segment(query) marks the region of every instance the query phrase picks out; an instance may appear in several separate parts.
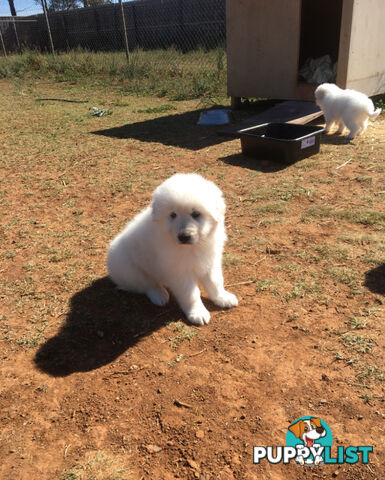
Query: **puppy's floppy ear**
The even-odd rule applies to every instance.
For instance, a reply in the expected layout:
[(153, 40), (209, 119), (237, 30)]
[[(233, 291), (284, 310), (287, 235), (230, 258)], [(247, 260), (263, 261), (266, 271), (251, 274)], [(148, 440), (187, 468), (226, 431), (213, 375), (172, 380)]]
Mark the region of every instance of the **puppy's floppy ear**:
[(226, 209), (226, 205), (221, 190), (214, 185), (215, 189), (211, 198), (209, 202), (205, 203), (205, 209), (210, 215), (217, 223), (223, 221)]
[(326, 94), (326, 87), (325, 89), (324, 85), (320, 85), (315, 91), (315, 97), (318, 101), (322, 101), (324, 98)]
[(317, 426), (315, 427), (322, 427), (321, 423), (321, 419), (318, 417), (311, 417), (310, 420), (314, 422), (313, 423)]
[(156, 221), (160, 219), (160, 211), (159, 207), (157, 208), (156, 204), (153, 200), (150, 206), (152, 218), (155, 222)]
[(210, 215), (217, 223), (224, 219), (225, 214), (226, 210), (226, 206), (225, 201), (221, 192), (214, 200), (213, 198), (214, 201), (210, 204), (205, 205), (205, 209), (207, 210)]
[(164, 207), (165, 209), (164, 203), (160, 194), (159, 193), (159, 186), (154, 192), (152, 197), (152, 201), (150, 205), (151, 212), (153, 220), (155, 221), (159, 221), (162, 217), (164, 213)]
[(154, 221), (158, 221), (162, 219), (163, 213), (164, 208), (162, 203), (153, 199), (152, 203), (150, 205), (151, 212), (152, 216), (152, 218)]
[(302, 437), (303, 429), (303, 424), (306, 423), (302, 420), (299, 420), (299, 421), (289, 426), (288, 429), (290, 431), (294, 434), (296, 438), (300, 438)]

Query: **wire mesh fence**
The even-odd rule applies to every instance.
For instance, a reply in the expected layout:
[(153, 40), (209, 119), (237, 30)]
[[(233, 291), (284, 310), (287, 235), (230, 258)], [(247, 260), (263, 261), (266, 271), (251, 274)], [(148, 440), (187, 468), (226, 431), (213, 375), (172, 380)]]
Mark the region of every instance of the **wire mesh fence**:
[[(0, 31), (1, 51), (3, 55), (34, 49), (44, 52), (61, 52), (79, 49), (97, 52), (126, 50), (130, 52), (138, 48), (146, 50), (155, 49), (165, 50), (171, 47), (179, 51), (186, 52), (198, 49), (208, 50), (225, 46), (226, 33), (225, 20), (225, 0), (135, 0), (121, 3), (115, 0), (115, 2), (87, 8), (76, 8), (64, 11), (55, 11), (48, 8), (46, 17), (43, 13), (26, 17), (0, 17)], [(51, 42), (49, 31), (52, 37)]]

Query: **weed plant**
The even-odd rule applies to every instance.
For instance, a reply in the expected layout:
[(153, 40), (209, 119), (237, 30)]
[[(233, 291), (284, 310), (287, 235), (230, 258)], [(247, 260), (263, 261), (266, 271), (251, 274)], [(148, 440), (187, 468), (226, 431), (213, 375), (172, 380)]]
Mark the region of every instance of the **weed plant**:
[(55, 55), (33, 51), (27, 51), (20, 55), (13, 55), (6, 57), (0, 57), (0, 78), (17, 79), (37, 79), (48, 78), (58, 82), (82, 83), (86, 81), (93, 85), (120, 84), (123, 92), (140, 96), (151, 95), (168, 98), (172, 100), (185, 100), (216, 95), (226, 95), (226, 56), (223, 47), (208, 51), (201, 49), (183, 53), (174, 48), (165, 50), (154, 50), (148, 51), (137, 49), (131, 52), (127, 60), (124, 52), (93, 52), (82, 50), (75, 50)]

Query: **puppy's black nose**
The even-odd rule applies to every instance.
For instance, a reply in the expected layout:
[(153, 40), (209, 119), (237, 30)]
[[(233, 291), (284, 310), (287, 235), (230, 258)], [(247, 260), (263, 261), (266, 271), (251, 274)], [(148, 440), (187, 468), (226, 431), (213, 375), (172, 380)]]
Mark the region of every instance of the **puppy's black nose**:
[(178, 236), (178, 241), (179, 239), (180, 243), (187, 244), (191, 242), (191, 235), (184, 233), (180, 233)]
[(322, 434), (324, 430), (325, 429), (321, 426), (322, 427), (317, 427), (316, 430), (317, 433)]

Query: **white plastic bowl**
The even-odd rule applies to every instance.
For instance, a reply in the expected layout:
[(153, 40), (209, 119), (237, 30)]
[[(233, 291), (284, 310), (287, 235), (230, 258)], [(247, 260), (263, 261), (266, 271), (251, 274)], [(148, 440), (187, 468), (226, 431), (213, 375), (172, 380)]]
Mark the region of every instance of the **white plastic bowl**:
[(230, 123), (230, 113), (229, 115), (230, 110), (226, 109), (212, 109), (210, 110), (204, 111), (200, 113), (200, 116), (198, 121), (198, 125), (222, 125)]

